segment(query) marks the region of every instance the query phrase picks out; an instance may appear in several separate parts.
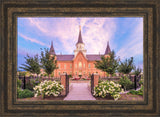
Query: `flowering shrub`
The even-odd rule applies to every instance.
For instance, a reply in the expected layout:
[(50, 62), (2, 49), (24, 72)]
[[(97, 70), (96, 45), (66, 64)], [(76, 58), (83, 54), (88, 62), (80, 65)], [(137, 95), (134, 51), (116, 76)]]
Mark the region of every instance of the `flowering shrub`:
[(94, 87), (94, 94), (93, 95), (97, 97), (99, 96), (100, 97), (104, 98), (108, 95), (112, 96), (114, 99), (114, 100), (118, 100), (120, 97), (120, 92), (123, 92), (123, 89), (121, 89), (121, 85), (117, 84), (112, 81), (103, 81), (99, 83), (98, 86)]
[(55, 81), (52, 81), (48, 80), (50, 81), (45, 80), (42, 82), (37, 86), (36, 86), (33, 88), (35, 92), (35, 97), (40, 96), (38, 95), (42, 95), (43, 99), (45, 96), (52, 96), (50, 95), (57, 96), (58, 96), (64, 88), (64, 86), (59, 84), (59, 83)]

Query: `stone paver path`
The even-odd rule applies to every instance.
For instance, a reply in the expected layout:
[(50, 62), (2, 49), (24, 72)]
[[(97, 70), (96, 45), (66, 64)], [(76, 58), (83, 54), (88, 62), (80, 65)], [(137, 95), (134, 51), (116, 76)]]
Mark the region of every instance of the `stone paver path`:
[(70, 85), (70, 89), (69, 94), (63, 99), (66, 100), (96, 100), (92, 95), (88, 87), (89, 84), (87, 83), (71, 83)]

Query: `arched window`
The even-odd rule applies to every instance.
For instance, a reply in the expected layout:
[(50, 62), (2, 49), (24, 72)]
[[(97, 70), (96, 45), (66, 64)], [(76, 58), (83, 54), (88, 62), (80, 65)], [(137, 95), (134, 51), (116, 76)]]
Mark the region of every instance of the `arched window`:
[(82, 62), (79, 62), (79, 68), (82, 68)]
[(66, 64), (64, 64), (64, 69), (66, 69)]
[(58, 66), (60, 70), (60, 63)]
[(88, 67), (90, 68), (91, 67), (89, 63)]

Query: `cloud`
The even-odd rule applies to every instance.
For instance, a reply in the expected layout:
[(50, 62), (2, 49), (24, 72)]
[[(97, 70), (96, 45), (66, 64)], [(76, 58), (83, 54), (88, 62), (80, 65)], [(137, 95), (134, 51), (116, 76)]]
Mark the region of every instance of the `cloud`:
[[(79, 31), (79, 24), (81, 25), (82, 29), (82, 37), (85, 44), (85, 48), (87, 49), (87, 53), (90, 54), (98, 54), (99, 52), (102, 54), (105, 52), (107, 41), (110, 41), (111, 49), (115, 48), (118, 46), (116, 44), (112, 44), (112, 41), (111, 41), (114, 37), (117, 30), (118, 20), (115, 20), (115, 18), (90, 18), (84, 17), (82, 18), (25, 18), (30, 22), (29, 26), (33, 29), (35, 30), (37, 35), (42, 35), (46, 38), (41, 38), (41, 41), (36, 39), (27, 37), (21, 34), (24, 38), (36, 43), (39, 43), (40, 45), (44, 45), (46, 44), (42, 42), (47, 42), (53, 40), (55, 51), (61, 52), (67, 54), (73, 54), (73, 50), (75, 49), (75, 45), (78, 39)], [(126, 40), (119, 50), (118, 49), (117, 55), (121, 57), (122, 58), (139, 55), (143, 53), (143, 48), (142, 50), (143, 44), (143, 21), (141, 20), (134, 21), (137, 23), (131, 22), (132, 26), (135, 25), (135, 29), (134, 26), (132, 29), (128, 28), (128, 30), (130, 29), (131, 34), (128, 38), (128, 35), (125, 40)], [(51, 46), (45, 45), (49, 48)], [(127, 28), (129, 26), (126, 26), (126, 30)]]
[(21, 33), (19, 33), (17, 34), (23, 38), (23, 39), (28, 40), (31, 42), (44, 46), (50, 47), (50, 46), (36, 39), (32, 38), (26, 36)]
[(143, 20), (140, 20), (138, 24), (137, 24), (133, 30), (131, 35), (128, 37), (127, 36), (128, 40), (121, 46), (121, 48), (117, 53), (118, 57), (119, 55), (121, 59), (122, 59), (134, 56), (143, 55)]
[(29, 18), (30, 24), (31, 25), (45, 35), (52, 38), (49, 38), (49, 41), (53, 40), (55, 47), (55, 51), (57, 47), (58, 49), (58, 44), (59, 44), (56, 39), (58, 39), (58, 41), (63, 45), (60, 45), (66, 52), (68, 54), (72, 53), (75, 48), (75, 45), (78, 39), (79, 29), (79, 24), (81, 25), (82, 29), (82, 37), (85, 44), (86, 45), (87, 53), (94, 54), (98, 54), (99, 52), (104, 53), (106, 47), (107, 41), (109, 41), (112, 37), (113, 36), (115, 31), (116, 31), (116, 27), (115, 22), (113, 18), (57, 18), (50, 18), (50, 20), (48, 20), (44, 18)]

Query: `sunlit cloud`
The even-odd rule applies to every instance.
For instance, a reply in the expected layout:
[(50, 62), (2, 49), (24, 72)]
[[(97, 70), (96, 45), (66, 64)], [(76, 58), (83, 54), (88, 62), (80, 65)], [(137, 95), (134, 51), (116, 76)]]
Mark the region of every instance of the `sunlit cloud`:
[[(87, 53), (94, 54), (100, 53), (98, 52), (104, 53), (106, 47), (107, 41), (109, 41), (114, 33), (116, 29), (116, 26), (114, 20), (115, 19), (109, 18), (67, 18), (60, 19), (60, 21), (58, 22), (53, 20), (52, 24), (51, 22), (43, 21), (46, 19), (39, 19), (29, 18), (28, 20), (30, 21), (31, 25), (37, 28), (37, 30), (42, 31), (40, 32), (45, 34), (44, 35), (48, 36), (53, 38), (53, 42), (57, 43), (55, 39), (59, 38), (57, 39), (64, 45), (60, 45), (66, 50), (67, 55), (68, 54), (72, 53), (75, 48), (75, 45), (77, 41), (79, 32), (79, 25), (81, 25), (82, 29), (82, 37), (85, 44), (86, 45)], [(51, 38), (50, 39), (51, 42)]]
[(22, 38), (31, 42), (36, 43), (40, 45), (50, 47), (50, 46), (36, 39), (32, 38), (31, 38), (20, 33), (17, 34), (22, 37)]

